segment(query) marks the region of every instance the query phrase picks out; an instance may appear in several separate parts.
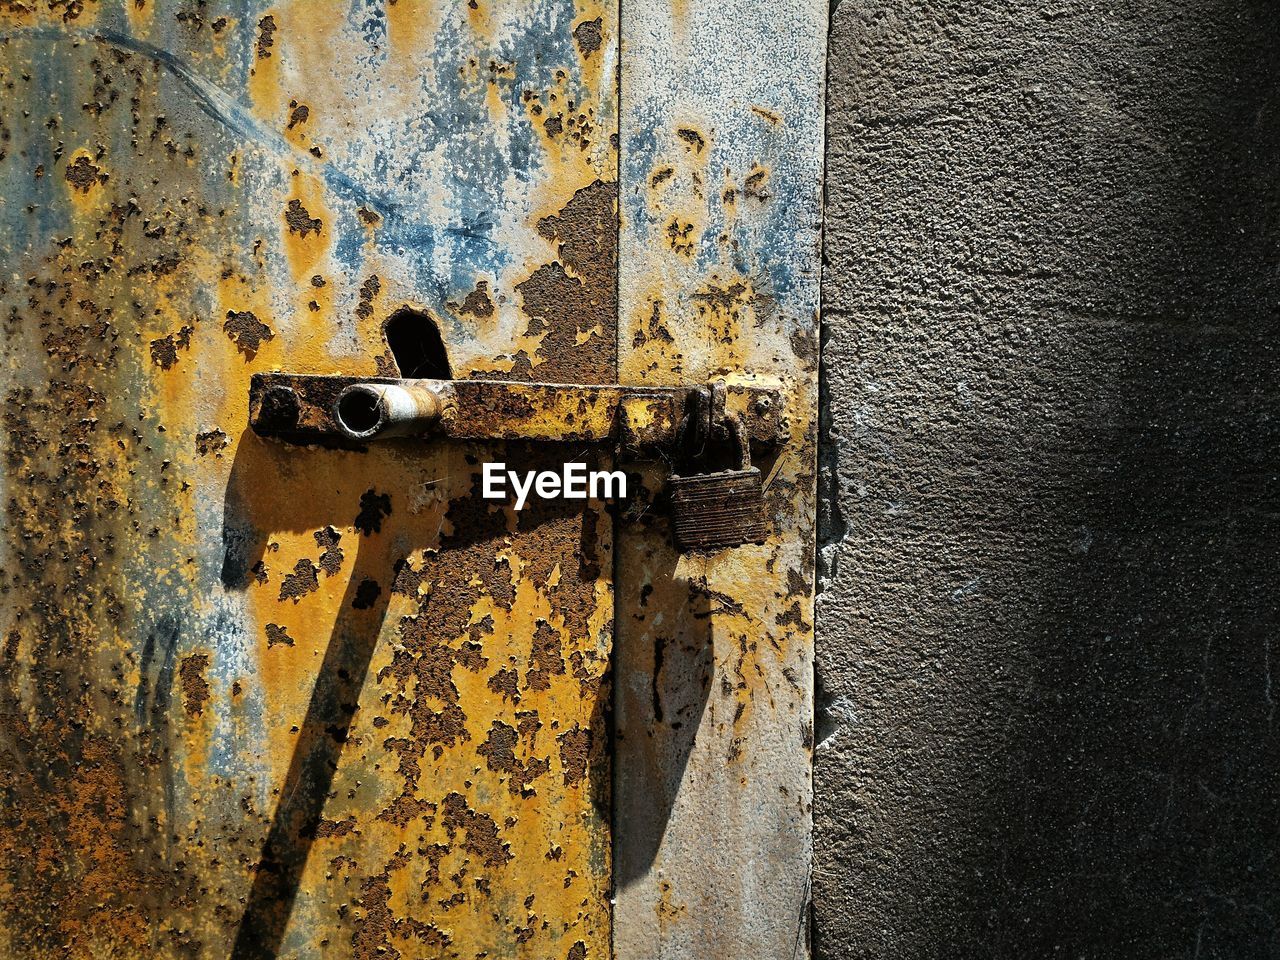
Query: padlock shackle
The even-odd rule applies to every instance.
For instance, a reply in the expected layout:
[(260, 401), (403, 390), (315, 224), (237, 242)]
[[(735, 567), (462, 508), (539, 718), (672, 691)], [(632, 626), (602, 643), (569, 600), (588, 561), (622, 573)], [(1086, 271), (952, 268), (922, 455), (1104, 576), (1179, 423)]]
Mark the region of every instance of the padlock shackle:
[(749, 436), (741, 416), (727, 413), (727, 387), (724, 381), (715, 381), (709, 385), (696, 388), (690, 392), (679, 432), (681, 443), (679, 469), (694, 473), (701, 472), (697, 465), (704, 464), (713, 445), (718, 446), (721, 441), (726, 441), (735, 448), (733, 461), (739, 470), (750, 470)]

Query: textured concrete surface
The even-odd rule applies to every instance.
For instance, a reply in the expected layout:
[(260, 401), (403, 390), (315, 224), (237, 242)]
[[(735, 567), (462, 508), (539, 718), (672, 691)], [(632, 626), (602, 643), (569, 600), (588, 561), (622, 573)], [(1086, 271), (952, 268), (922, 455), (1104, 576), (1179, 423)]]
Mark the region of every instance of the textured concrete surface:
[(1280, 956), (1280, 691), (1277, 365), (1280, 165), (1280, 6), (1264, 0), (1117, 0), (1109, 5), (1067, 0), (847, 0), (834, 11), (831, 43), (824, 358), (827, 387), (814, 878), (816, 955), (826, 958), (1255, 958)]

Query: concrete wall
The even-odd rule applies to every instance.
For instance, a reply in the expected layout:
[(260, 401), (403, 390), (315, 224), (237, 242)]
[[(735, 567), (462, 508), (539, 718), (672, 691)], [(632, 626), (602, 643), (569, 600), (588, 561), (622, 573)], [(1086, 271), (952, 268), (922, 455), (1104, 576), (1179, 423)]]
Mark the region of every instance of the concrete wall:
[(829, 105), (823, 557), (819, 644), (815, 908), (816, 955), (825, 958), (1255, 958), (1280, 956), (1280, 557), (1280, 363), (1280, 250), (1280, 5), (1264, 0), (844, 0), (833, 13)]

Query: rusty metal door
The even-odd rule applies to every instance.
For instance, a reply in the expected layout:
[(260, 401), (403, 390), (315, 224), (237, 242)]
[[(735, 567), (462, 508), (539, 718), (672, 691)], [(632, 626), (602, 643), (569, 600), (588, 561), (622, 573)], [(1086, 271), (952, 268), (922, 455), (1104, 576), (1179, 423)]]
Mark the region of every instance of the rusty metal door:
[[(788, 0), (764, 12), (741, 0), (374, 0), (265, 2), (202, 0), (0, 0), (0, 309), (4, 357), (0, 558), (0, 957), (586, 957), (803, 956), (807, 902), (821, 75), (825, 4)], [(276, 372), (663, 386), (755, 377), (782, 389), (789, 440), (768, 463), (769, 543), (686, 558), (669, 546), (662, 462), (631, 467), (644, 484), (616, 507), (541, 499), (520, 511), (479, 498), (480, 464), (500, 458), (526, 467), (610, 459), (608, 444), (401, 440), (358, 447), (281, 444), (249, 430), (251, 377)]]

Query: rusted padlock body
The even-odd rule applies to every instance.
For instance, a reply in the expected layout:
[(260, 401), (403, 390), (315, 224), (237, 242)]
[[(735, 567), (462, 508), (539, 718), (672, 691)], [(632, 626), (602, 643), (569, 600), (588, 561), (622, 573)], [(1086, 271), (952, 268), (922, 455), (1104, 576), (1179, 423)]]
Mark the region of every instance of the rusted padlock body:
[(767, 533), (764, 510), (762, 478), (759, 469), (751, 467), (744, 470), (732, 470), (713, 473), (671, 477), (669, 487), (672, 504), (672, 528), (676, 546), (683, 552), (709, 551), (765, 541)]

